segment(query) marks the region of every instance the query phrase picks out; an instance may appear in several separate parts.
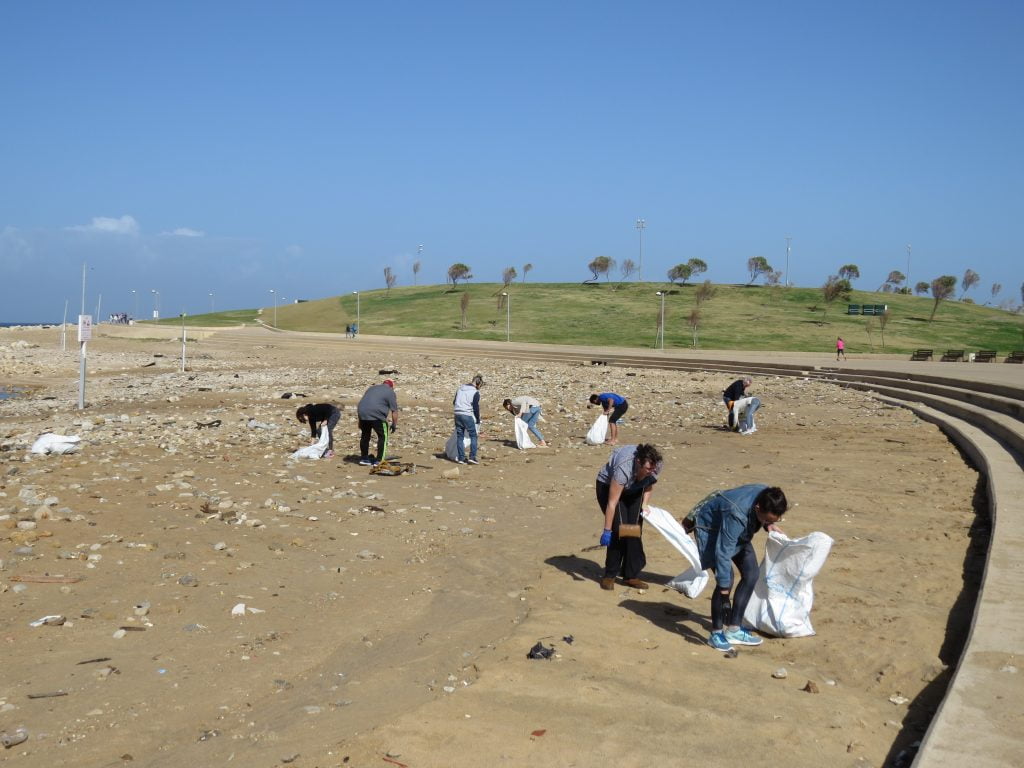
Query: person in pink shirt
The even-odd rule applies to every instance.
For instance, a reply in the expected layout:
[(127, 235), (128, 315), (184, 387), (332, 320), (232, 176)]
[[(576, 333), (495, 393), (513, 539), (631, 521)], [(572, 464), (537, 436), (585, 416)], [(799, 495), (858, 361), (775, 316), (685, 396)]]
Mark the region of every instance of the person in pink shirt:
[(837, 337), (836, 346), (836, 360), (839, 361), (841, 355), (843, 360), (846, 360), (845, 349), (845, 342), (841, 337)]

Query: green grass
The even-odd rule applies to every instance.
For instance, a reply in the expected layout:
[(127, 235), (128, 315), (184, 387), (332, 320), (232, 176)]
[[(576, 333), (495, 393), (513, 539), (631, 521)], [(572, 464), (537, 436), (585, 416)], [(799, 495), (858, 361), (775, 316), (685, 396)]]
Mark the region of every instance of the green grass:
[[(243, 309), (186, 316), (185, 320), (188, 325), (208, 327), (228, 327), (242, 325), (254, 325), (260, 311), (256, 309)], [(137, 321), (137, 324), (162, 325), (180, 325), (182, 321), (179, 315), (154, 321), (150, 320)]]
[[(702, 305), (698, 347), (703, 349), (833, 351), (837, 335), (844, 337), (849, 353), (870, 352), (908, 353), (917, 348), (997, 349), (1001, 354), (1024, 347), (1024, 316), (992, 308), (951, 301), (942, 301), (933, 321), (929, 321), (934, 302), (931, 298), (853, 290), (849, 298), (826, 307), (820, 289), (719, 285), (715, 297)], [(696, 305), (694, 285), (639, 284), (519, 283), (510, 286), (512, 341), (654, 348), (661, 303), (655, 292), (664, 288), (672, 292), (665, 297), (666, 349), (692, 349), (693, 340), (687, 319)], [(362, 292), (358, 301), (362, 334), (503, 341), (506, 337), (506, 310), (498, 306), (500, 283), (470, 283), (456, 287), (435, 285)], [(291, 330), (343, 332), (346, 324), (356, 322), (356, 296), (349, 293), (337, 297), (277, 307), (278, 327)], [(187, 318), (189, 323), (228, 325), (255, 321), (256, 309)], [(887, 304), (891, 312), (883, 335), (878, 317), (845, 315), (847, 304)], [(462, 328), (460, 303), (464, 294), (470, 296), (466, 327)], [(273, 307), (264, 308), (260, 319), (272, 324)], [(206, 318), (224, 318), (216, 323), (205, 323)]]

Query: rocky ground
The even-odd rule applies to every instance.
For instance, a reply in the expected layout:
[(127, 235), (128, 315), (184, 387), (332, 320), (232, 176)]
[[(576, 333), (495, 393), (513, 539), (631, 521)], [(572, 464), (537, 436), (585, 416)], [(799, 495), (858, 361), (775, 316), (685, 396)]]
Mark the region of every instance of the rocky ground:
[[(923, 735), (965, 631), (985, 540), (978, 476), (937, 428), (867, 395), (813, 380), (757, 378), (753, 390), (763, 401), (756, 434), (745, 438), (722, 430), (721, 375), (448, 357), (376, 349), (370, 340), (313, 351), (277, 333), (254, 345), (233, 343), (230, 330), (189, 344), (187, 371), (179, 371), (179, 342), (101, 332), (89, 347), (87, 409), (78, 411), (78, 351), (60, 352), (56, 330), (0, 330), (0, 383), (30, 388), (0, 405), (0, 630), (5, 652), (0, 688), (0, 731), (29, 737), (0, 752), (0, 762), (25, 765), (270, 766), (542, 766), (653, 765), (691, 759), (703, 765), (883, 766)], [(622, 440), (655, 442), (667, 458), (653, 501), (680, 516), (711, 490), (760, 480), (783, 486), (792, 503), (783, 528), (794, 537), (820, 529), (836, 541), (815, 587), (814, 638), (774, 639), (729, 660), (704, 644), (709, 624), (709, 595), (690, 600), (664, 586), (686, 563), (652, 528), (645, 532), (650, 590), (598, 589), (603, 552), (592, 550), (601, 529), (592, 482), (608, 451), (582, 441), (596, 413), (586, 408), (587, 394), (617, 390), (632, 402)], [(402, 411), (393, 453), (415, 473), (383, 478), (358, 465), (354, 405), (382, 370), (393, 370)], [(451, 428), (450, 401), (457, 386), (477, 372), (484, 374), (481, 466), (457, 468), (440, 455)], [(290, 461), (291, 452), (308, 442), (308, 430), (293, 418), (297, 404), (328, 401), (344, 406), (334, 460)], [(516, 450), (502, 398), (529, 393), (543, 402), (548, 449)], [(78, 453), (36, 457), (27, 449), (44, 432), (81, 436)], [(526, 653), (538, 640), (556, 648), (551, 660), (527, 660)]]

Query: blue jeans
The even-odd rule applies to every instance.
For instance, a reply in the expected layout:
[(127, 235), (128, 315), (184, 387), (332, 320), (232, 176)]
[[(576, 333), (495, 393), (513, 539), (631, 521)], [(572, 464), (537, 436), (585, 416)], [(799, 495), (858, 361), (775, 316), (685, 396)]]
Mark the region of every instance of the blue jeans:
[(758, 397), (752, 397), (750, 403), (744, 411), (739, 427), (741, 431), (748, 430), (754, 426), (754, 416), (761, 403)]
[(524, 411), (521, 415), (522, 420), (525, 422), (529, 430), (539, 441), (544, 442), (544, 437), (535, 425), (541, 412), (541, 406), (531, 406), (528, 411)]
[(458, 458), (461, 462), (466, 460), (464, 449), (464, 437), (467, 432), (470, 436), (471, 443), (470, 448), (470, 458), (476, 460), (478, 447), (478, 436), (475, 419), (472, 415), (466, 414), (455, 414), (454, 418), (457, 443), (457, 450)]

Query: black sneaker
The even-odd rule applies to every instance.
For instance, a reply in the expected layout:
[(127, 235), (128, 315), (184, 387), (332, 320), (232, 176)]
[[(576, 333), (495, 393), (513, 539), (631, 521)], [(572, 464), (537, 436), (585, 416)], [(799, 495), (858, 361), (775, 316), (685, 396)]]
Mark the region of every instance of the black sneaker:
[(368, 457), (362, 457), (359, 462), (360, 465), (367, 466), (371, 466), (372, 464), (371, 459)]

